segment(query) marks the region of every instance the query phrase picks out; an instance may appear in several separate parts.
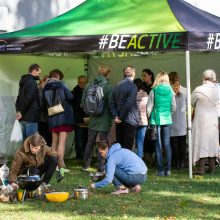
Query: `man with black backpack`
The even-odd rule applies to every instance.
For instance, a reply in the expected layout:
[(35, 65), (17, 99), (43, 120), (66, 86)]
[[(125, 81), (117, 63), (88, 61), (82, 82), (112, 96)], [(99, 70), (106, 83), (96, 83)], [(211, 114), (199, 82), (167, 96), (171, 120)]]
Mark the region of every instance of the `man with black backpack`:
[[(88, 114), (90, 119), (88, 129), (88, 140), (85, 149), (84, 157), (83, 162), (83, 170), (88, 170), (92, 159), (92, 155), (93, 151), (96, 141), (97, 136), (99, 135), (99, 139), (102, 140), (107, 139), (112, 123), (112, 119), (109, 108), (109, 105), (111, 97), (112, 87), (109, 83), (107, 79), (110, 73), (110, 68), (106, 65), (100, 65), (98, 68), (99, 74), (94, 80), (87, 85), (83, 93), (81, 105), (86, 114)], [(105, 160), (98, 152), (98, 165), (97, 170), (101, 172), (104, 171), (104, 166)]]

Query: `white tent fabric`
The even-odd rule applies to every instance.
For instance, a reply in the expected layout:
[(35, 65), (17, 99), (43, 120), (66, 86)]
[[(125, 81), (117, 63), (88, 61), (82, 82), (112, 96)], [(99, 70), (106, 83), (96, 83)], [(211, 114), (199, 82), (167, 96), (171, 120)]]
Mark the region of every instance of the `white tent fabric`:
[[(52, 69), (59, 68), (64, 74), (64, 80), (71, 90), (77, 83), (77, 77), (80, 75), (85, 75), (84, 68), (84, 62), (85, 62), (83, 57), (76, 57), (72, 56), (68, 57), (66, 53), (66, 56), (49, 56), (17, 55), (0, 55), (0, 79), (1, 77), (0, 84), (0, 138), (0, 164), (4, 157), (13, 157), (16, 150), (20, 145), (20, 143), (10, 143), (10, 137), (15, 118), (15, 102), (18, 91), (19, 82), (21, 75), (26, 74), (28, 69), (29, 65), (33, 63), (38, 63), (42, 68), (42, 76), (47, 75)], [(69, 138), (67, 146), (66, 152), (69, 158), (70, 147), (72, 147), (73, 137), (73, 133)]]

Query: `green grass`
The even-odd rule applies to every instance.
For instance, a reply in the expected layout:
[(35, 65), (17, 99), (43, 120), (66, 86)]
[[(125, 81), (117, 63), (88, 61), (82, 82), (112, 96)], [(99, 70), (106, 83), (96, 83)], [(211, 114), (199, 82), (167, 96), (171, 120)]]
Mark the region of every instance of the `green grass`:
[[(64, 203), (50, 203), (43, 200), (27, 200), (22, 204), (18, 203), (0, 204), (0, 220), (19, 219), (31, 220), (35, 219), (44, 220), (95, 219), (158, 219), (211, 219), (220, 219), (220, 168), (214, 175), (208, 174), (203, 177), (199, 177), (192, 180), (188, 179), (188, 170), (186, 169), (179, 171), (173, 169), (171, 177), (159, 177), (155, 176), (156, 170), (151, 168), (148, 173), (148, 178), (146, 182), (142, 187), (142, 192), (138, 194), (132, 194), (117, 196), (110, 195), (110, 192), (115, 191), (112, 185), (102, 189), (93, 190), (93, 195), (86, 200), (79, 200), (71, 199)], [(60, 183), (56, 183), (55, 178), (50, 182), (57, 191), (68, 191), (73, 195), (73, 189), (80, 185), (89, 186), (90, 180), (87, 172), (81, 171), (81, 167), (75, 160), (67, 161), (67, 168), (71, 170)]]

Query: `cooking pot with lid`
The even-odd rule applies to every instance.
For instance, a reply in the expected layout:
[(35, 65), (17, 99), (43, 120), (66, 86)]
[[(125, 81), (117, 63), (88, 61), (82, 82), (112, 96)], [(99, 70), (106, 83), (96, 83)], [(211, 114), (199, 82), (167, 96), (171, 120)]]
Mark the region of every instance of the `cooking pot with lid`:
[(38, 175), (21, 175), (17, 177), (17, 181), (19, 186), (19, 188), (29, 191), (32, 191), (38, 188), (42, 182), (42, 180), (40, 176)]

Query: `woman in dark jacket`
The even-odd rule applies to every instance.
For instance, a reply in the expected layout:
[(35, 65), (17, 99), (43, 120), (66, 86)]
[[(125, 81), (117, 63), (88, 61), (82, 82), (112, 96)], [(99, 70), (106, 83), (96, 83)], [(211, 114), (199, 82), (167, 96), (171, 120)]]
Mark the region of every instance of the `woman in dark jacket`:
[[(154, 163), (154, 155), (155, 149), (154, 151), (155, 145), (155, 141), (149, 140), (147, 139), (147, 135), (145, 136), (144, 145), (144, 159), (147, 164), (152, 166)], [(146, 68), (142, 70), (143, 87), (142, 89), (149, 95), (152, 88), (152, 86), (154, 82), (154, 74), (151, 69), (148, 69)]]
[(68, 134), (68, 132), (72, 132), (74, 123), (74, 118), (72, 106), (73, 98), (73, 96), (71, 92), (64, 83), (59, 80), (63, 78), (63, 74), (60, 70), (56, 69), (51, 71), (49, 75), (49, 79), (46, 84), (44, 90), (44, 98), (47, 104), (53, 102), (53, 96), (52, 94), (56, 92), (59, 96), (64, 111), (60, 113), (52, 115), (48, 117), (48, 121), (50, 132), (52, 132), (52, 149), (56, 151), (64, 157), (65, 151), (65, 146)]

